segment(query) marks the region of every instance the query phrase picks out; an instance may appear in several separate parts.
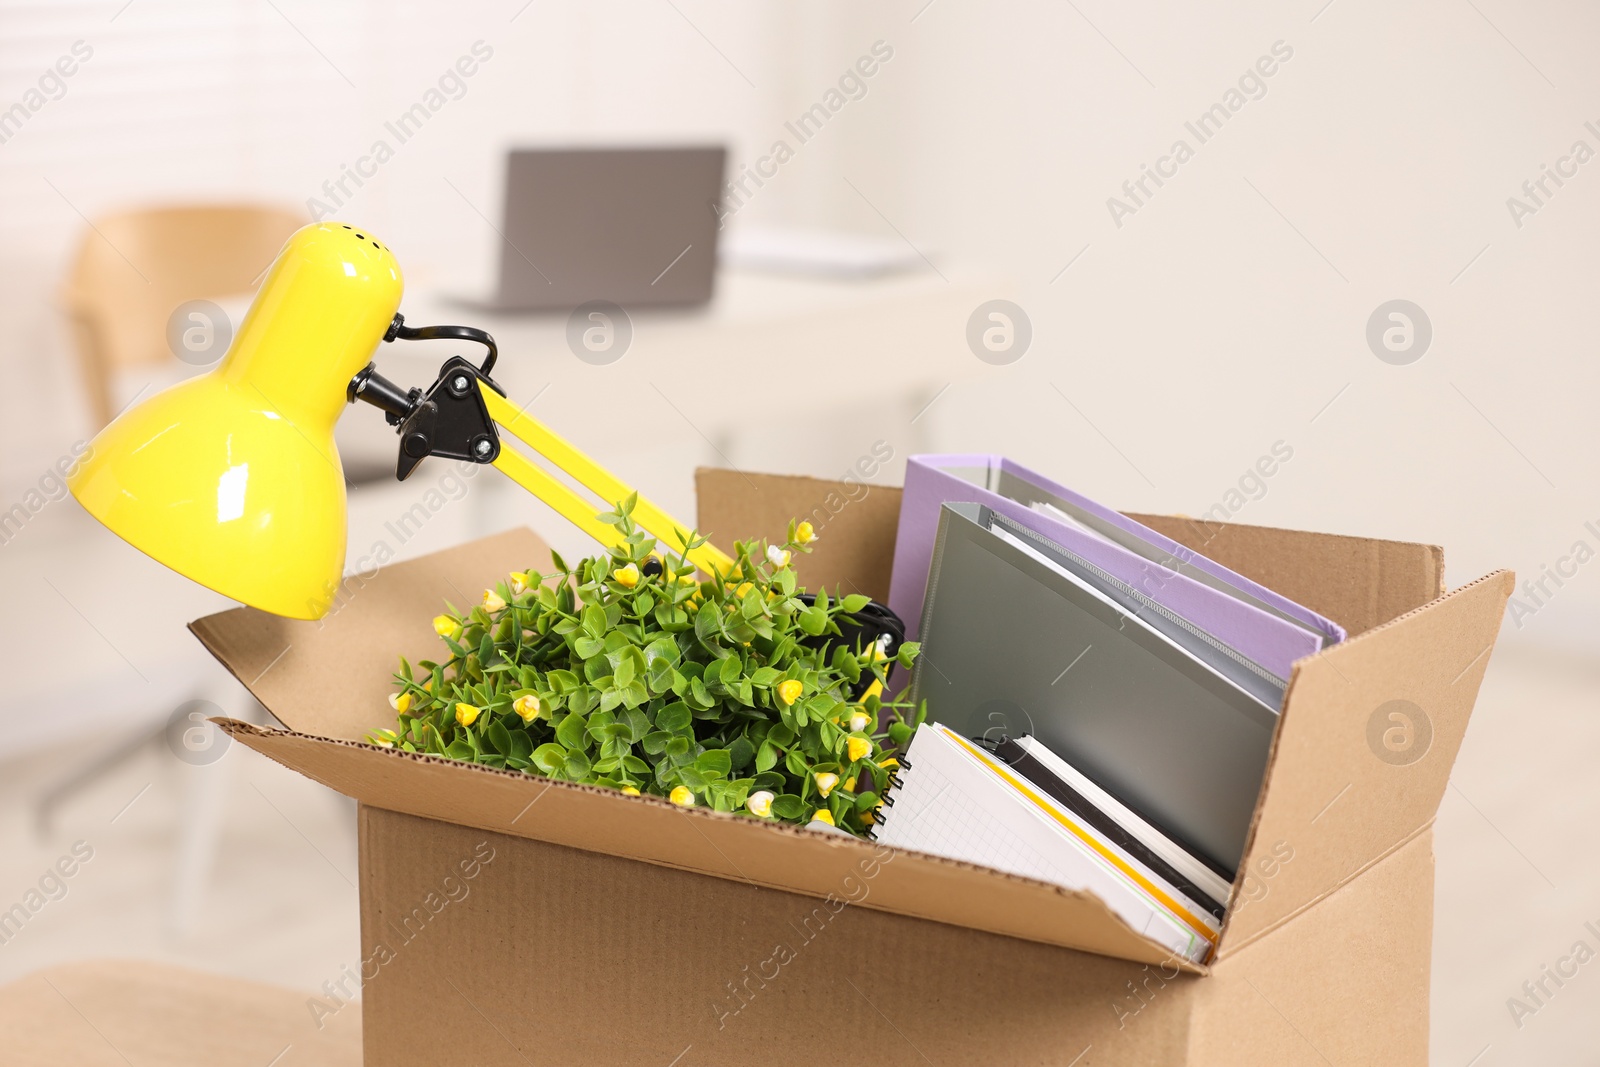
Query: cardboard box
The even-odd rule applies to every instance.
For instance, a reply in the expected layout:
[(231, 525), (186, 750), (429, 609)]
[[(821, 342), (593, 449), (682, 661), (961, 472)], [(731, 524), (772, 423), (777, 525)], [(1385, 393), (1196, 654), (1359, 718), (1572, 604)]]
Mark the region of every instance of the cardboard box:
[[(516, 531), (390, 568), (348, 590), (341, 611), (320, 623), (295, 622), (243, 608), (197, 621), (192, 630), (290, 729), (226, 723), (234, 738), (359, 801), (365, 1059), (368, 1064), (814, 1064), (846, 1059), (876, 1064), (1293, 1065), (1426, 1063), (1433, 886), (1432, 827), (1514, 580), (1502, 570), (1445, 595), (1441, 550), (1428, 546), (1139, 515), (1141, 520), (1339, 621), (1352, 639), (1295, 665), (1232, 910), (1209, 968), (1174, 962), (1088, 894), (866, 842), (361, 744), (365, 731), (392, 721), (386, 700), (397, 655), (426, 656), (437, 648), (428, 621), (446, 597), (460, 605), (509, 571), (543, 563), (547, 550), (529, 531)], [(721, 471), (699, 472), (699, 526), (721, 542), (776, 533), (793, 517), (810, 517), (821, 533), (816, 552), (798, 564), (805, 583), (886, 596), (899, 490)]]

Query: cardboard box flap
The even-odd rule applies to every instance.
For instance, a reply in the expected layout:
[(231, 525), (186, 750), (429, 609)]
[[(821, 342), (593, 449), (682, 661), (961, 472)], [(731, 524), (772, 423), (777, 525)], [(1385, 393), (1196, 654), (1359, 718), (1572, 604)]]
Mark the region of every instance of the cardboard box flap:
[(1211, 523), (1189, 518), (1128, 513), (1130, 517), (1342, 625), (1352, 637), (1435, 600), (1444, 593), (1443, 550), (1438, 546), (1235, 524)]
[(292, 729), (322, 737), (361, 739), (373, 728), (392, 724), (386, 697), (396, 689), (392, 676), (402, 655), (412, 661), (440, 658), (443, 649), (428, 622), (450, 602), (463, 609), (478, 602), (483, 591), (515, 569), (551, 569), (549, 546), (531, 531), (523, 527), (387, 567), (369, 575), (348, 576), (329, 615), (318, 621), (290, 620), (251, 608), (239, 608), (191, 622), (190, 630), (278, 719)]
[(1417, 610), (1298, 663), (1291, 678), (1231, 911), (1223, 931), (1220, 959), (1311, 906), (1393, 853), (1432, 825), (1497, 636), (1515, 575), (1499, 570)]
[[(230, 735), (286, 766), (374, 807), (656, 864), (828, 900), (1150, 964), (1168, 961), (1169, 951), (1133, 931), (1095, 896), (942, 858), (894, 850), (866, 841), (700, 809), (684, 810), (655, 797), (627, 797), (610, 790), (561, 782), (435, 757), (219, 720)], [(1197, 974), (1205, 970), (1183, 961), (1172, 961)]]
[(808, 588), (864, 594), (887, 604), (902, 489), (858, 482), (700, 468), (696, 470), (697, 527), (706, 536), (729, 551), (734, 540), (782, 539), (791, 520), (811, 521), (818, 536), (811, 552), (798, 557), (793, 565), (802, 584)]

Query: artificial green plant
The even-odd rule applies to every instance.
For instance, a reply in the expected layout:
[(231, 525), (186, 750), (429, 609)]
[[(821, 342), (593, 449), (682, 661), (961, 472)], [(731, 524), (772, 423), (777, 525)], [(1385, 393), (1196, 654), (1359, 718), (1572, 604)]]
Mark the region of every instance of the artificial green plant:
[[(817, 639), (842, 636), (838, 617), (865, 607), (869, 598), (858, 594), (802, 602), (792, 560), (815, 540), (810, 523), (790, 523), (784, 543), (736, 542), (733, 573), (698, 577), (682, 556), (655, 556), (655, 542), (632, 523), (633, 497), (599, 517), (622, 533), (622, 543), (571, 568), (552, 552), (553, 572), (514, 572), (465, 613), (452, 609), (432, 622), (449, 655), (443, 662), (402, 660), (392, 703), (399, 727), (372, 733), (373, 742), (534, 774), (798, 824), (819, 820), (860, 835), (872, 825), (886, 782), (923, 711), (880, 698), (890, 663), (879, 649), (835, 641), (830, 651)], [(908, 641), (895, 656), (908, 669), (919, 649)]]

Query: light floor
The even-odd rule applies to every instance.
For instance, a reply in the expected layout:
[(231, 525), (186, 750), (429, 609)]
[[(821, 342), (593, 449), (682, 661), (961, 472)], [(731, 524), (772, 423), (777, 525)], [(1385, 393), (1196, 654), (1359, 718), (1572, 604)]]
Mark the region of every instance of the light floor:
[[(181, 623), (220, 605), (76, 524), (65, 502), (28, 541), (0, 548), (0, 587), (7, 590), (0, 635), (13, 659), (0, 695), (0, 768), (0, 912), (17, 902), (79, 841), (94, 854), (18, 934), (0, 945), (0, 982), (64, 960), (110, 956), (153, 958), (314, 991), (359, 960), (354, 809), (348, 801), (236, 745), (209, 767), (185, 766), (159, 738), (95, 780), (60, 810), (54, 830), (37, 833), (30, 806), (44, 784), (86, 753), (150, 722), (152, 694), (165, 693), (157, 718), (193, 688), (185, 679), (205, 669)], [(1600, 816), (1595, 759), (1600, 750), (1600, 663), (1507, 644), (1495, 653), (1474, 719), (1438, 817), (1432, 1047), (1437, 1067), (1592, 1064), (1600, 1041), (1600, 955), (1580, 968), (1519, 1023), (1506, 1004), (1581, 941), (1600, 952), (1600, 888), (1600, 856), (1592, 846)], [(203, 896), (174, 910), (173, 881), (181, 811), (198, 806), (221, 821), (220, 845)], [(458, 535), (451, 519), (428, 533), (447, 543)], [(62, 723), (75, 724), (68, 744), (52, 741)], [(224, 682), (207, 691), (227, 701)]]

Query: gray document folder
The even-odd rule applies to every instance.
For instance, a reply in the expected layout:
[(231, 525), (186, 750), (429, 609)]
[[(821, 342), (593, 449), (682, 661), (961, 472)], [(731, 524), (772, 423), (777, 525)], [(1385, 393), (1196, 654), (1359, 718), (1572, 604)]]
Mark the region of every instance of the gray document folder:
[(1283, 681), (1134, 589), (981, 504), (943, 504), (922, 620), (923, 651), (913, 679), (913, 696), (928, 702), (929, 719), (969, 737), (993, 741), (1032, 735), (1141, 817), (1231, 881), (1240, 861), (1283, 694)]

